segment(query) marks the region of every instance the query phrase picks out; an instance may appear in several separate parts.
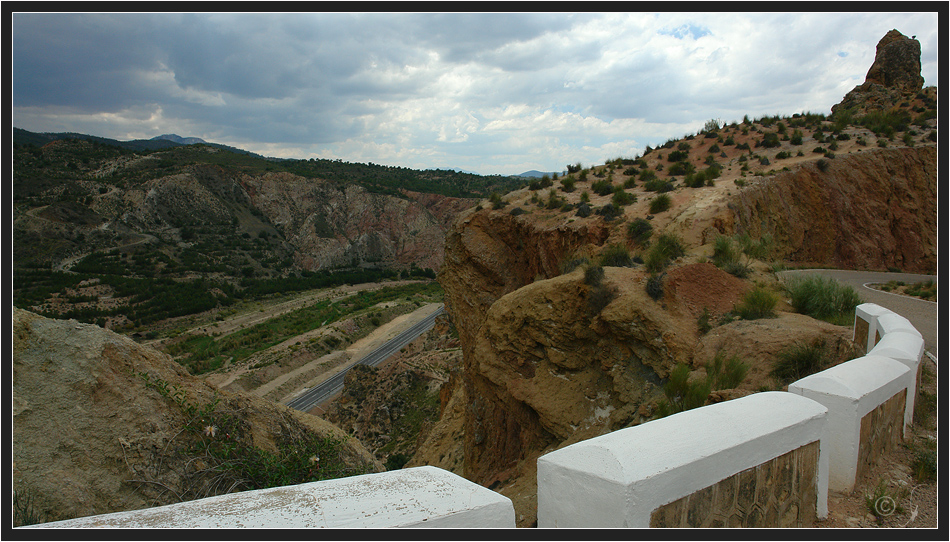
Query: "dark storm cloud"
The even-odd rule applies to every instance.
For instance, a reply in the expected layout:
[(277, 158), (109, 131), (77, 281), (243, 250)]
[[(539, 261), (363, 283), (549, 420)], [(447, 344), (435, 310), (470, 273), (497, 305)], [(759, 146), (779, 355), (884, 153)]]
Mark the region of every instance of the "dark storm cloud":
[(179, 132), (279, 156), (322, 156), (420, 166), (460, 167), (491, 173), (511, 168), (550, 169), (543, 161), (597, 160), (628, 153), (701, 127), (705, 119), (740, 120), (743, 115), (788, 114), (806, 109), (824, 113), (863, 78), (873, 58), (874, 45), (891, 27), (919, 36), (926, 83), (936, 83), (938, 35), (934, 17), (928, 14), (562, 13), (490, 13), (32, 14), (12, 14), (13, 125), (36, 131), (78, 131), (122, 139)]

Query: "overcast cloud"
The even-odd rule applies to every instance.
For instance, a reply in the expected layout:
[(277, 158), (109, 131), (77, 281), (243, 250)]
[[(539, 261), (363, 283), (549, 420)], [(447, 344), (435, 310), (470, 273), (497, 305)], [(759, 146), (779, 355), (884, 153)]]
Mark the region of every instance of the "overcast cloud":
[(152, 137), (166, 133), (197, 137), (275, 157), (339, 159), (419, 168), (451, 167), (486, 174), (515, 174), (528, 170), (557, 171), (569, 163), (597, 164), (619, 156), (632, 157), (668, 139), (699, 132), (706, 120), (739, 121), (743, 116), (784, 115), (807, 111), (826, 114), (855, 86), (863, 82), (881, 36), (893, 28), (921, 41), (924, 85), (938, 84), (938, 26), (936, 13), (796, 13), (702, 13), (344, 14), (37, 14), (15, 13), (12, 17), (12, 126), (38, 132), (74, 131), (123, 140)]

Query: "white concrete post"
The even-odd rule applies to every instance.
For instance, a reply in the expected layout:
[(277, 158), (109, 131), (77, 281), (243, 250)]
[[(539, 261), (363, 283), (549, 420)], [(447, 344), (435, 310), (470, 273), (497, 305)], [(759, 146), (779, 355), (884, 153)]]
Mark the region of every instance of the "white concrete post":
[(871, 303), (864, 303), (855, 307), (855, 320), (853, 341), (858, 343), (858, 336), (859, 320), (863, 321), (867, 328), (867, 337), (862, 345), (865, 353), (869, 353), (876, 343), (876, 334), (878, 331), (878, 326), (877, 322), (879, 317), (892, 312), (878, 305)]
[(868, 354), (891, 358), (906, 365), (911, 370), (911, 378), (907, 393), (904, 426), (905, 436), (908, 426), (913, 423), (913, 413), (916, 400), (917, 376), (924, 351), (924, 341), (919, 333), (909, 333), (905, 331), (893, 331), (886, 334)]
[(827, 517), (828, 465), (824, 434), (827, 409), (814, 401), (786, 392), (764, 392), (687, 411), (574, 444), (538, 458), (538, 527), (649, 527), (652, 512), (664, 505), (810, 443), (819, 441), (819, 462), (817, 472), (817, 517)]
[(907, 366), (890, 358), (868, 355), (841, 364), (801, 379), (789, 385), (788, 391), (814, 400), (828, 408), (828, 422), (830, 474), (829, 483), (831, 489), (850, 491), (854, 486), (859, 451), (861, 418), (910, 385), (908, 379), (912, 377)]

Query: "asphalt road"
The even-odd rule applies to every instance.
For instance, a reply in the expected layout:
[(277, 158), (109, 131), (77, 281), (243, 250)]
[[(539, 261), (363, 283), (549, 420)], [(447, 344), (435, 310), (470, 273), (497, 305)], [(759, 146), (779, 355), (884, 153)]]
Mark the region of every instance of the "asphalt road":
[(925, 342), (925, 350), (930, 352), (934, 357), (938, 357), (939, 318), (936, 302), (927, 301), (916, 298), (876, 290), (866, 285), (884, 283), (894, 280), (902, 281), (909, 284), (931, 280), (938, 283), (938, 276), (918, 274), (817, 269), (781, 271), (779, 277), (787, 277), (799, 275), (818, 274), (832, 278), (855, 289), (862, 302), (873, 303), (893, 311), (908, 319), (921, 334)]
[(433, 327), (436, 317), (444, 312), (444, 304), (432, 314), (410, 327), (369, 354), (331, 377), (324, 382), (308, 390), (286, 404), (290, 407), (305, 412), (311, 410), (314, 406), (322, 403), (343, 389), (343, 382), (346, 372), (355, 365), (359, 364), (375, 366), (383, 362), (417, 337)]

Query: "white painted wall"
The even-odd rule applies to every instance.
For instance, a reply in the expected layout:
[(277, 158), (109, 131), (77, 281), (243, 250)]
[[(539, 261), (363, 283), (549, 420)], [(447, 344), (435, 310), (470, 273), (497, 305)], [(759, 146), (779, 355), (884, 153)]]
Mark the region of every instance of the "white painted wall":
[(904, 331), (892, 331), (883, 337), (868, 354), (891, 358), (907, 366), (910, 371), (913, 382), (908, 388), (907, 399), (904, 420), (904, 434), (907, 435), (907, 430), (913, 421), (913, 414), (916, 401), (917, 375), (924, 351), (924, 340), (919, 333), (911, 333)]
[[(892, 312), (878, 305), (871, 303), (865, 303), (857, 306), (855, 310), (855, 317), (857, 321), (858, 317), (868, 323), (869, 330), (866, 344), (863, 345), (865, 353), (869, 353), (876, 343), (875, 340), (875, 332), (879, 329), (877, 322), (879, 317)], [(853, 338), (856, 342), (856, 334)]]
[[(815, 441), (823, 448), (827, 409), (813, 400), (783, 392), (764, 392), (687, 411), (574, 444), (538, 458), (538, 527), (648, 527), (651, 513), (657, 508), (747, 469)], [(818, 517), (827, 517), (828, 455), (820, 449), (818, 475)]]
[(907, 366), (893, 359), (880, 356), (868, 355), (841, 364), (796, 381), (788, 386), (788, 391), (816, 401), (828, 408), (828, 433), (830, 438), (826, 449), (830, 455), (828, 459), (830, 468), (829, 487), (835, 490), (850, 491), (854, 486), (859, 450), (861, 418), (902, 390), (914, 385), (914, 378)]
[(459, 528), (515, 527), (514, 508), (508, 498), (442, 469), (426, 466), (388, 472), (252, 491), (241, 492), (154, 508), (95, 516), (37, 525), (32, 527), (61, 528), (117, 527), (124, 528), (332, 528), (355, 527), (367, 528), (420, 527)]

